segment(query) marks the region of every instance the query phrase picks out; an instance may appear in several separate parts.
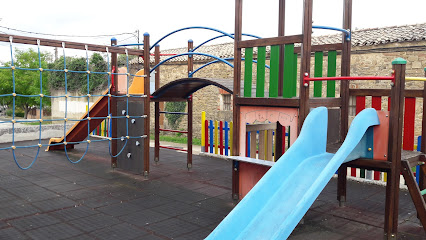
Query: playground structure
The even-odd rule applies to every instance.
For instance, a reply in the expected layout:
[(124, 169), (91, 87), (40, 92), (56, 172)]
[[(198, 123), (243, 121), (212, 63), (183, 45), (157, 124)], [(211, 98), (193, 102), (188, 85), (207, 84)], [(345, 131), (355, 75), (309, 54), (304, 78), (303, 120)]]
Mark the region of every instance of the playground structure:
[[(194, 78), (193, 74), (198, 71), (193, 69), (192, 56), (197, 54), (191, 40), (188, 44), (188, 52), (169, 57), (188, 56), (188, 78), (180, 79), (160, 87), (160, 54), (158, 42), (150, 46), (149, 34), (144, 35), (144, 50), (120, 48), (113, 39), (112, 46), (102, 46), (16, 36), (0, 35), (0, 41), (13, 43), (57, 47), (67, 48), (103, 52), (111, 55), (107, 71), (100, 73), (80, 72), (90, 78), (90, 74), (105, 74), (109, 76), (108, 90), (99, 97), (103, 104), (97, 103), (82, 119), (74, 120), (83, 125), (76, 133), (85, 132), (84, 137), (88, 136), (103, 119), (108, 119), (111, 132), (109, 137), (93, 140), (89, 136), (86, 140), (78, 138), (74, 140), (64, 131), (64, 139), (44, 144), (39, 141), (38, 145), (24, 147), (49, 147), (66, 149), (77, 143), (86, 143), (88, 147), (91, 141), (108, 141), (110, 145), (111, 165), (149, 175), (149, 120), (150, 115), (149, 102), (155, 102), (155, 161), (159, 161), (159, 131), (176, 131), (159, 128), (159, 114), (188, 114), (188, 130), (180, 133), (188, 133), (188, 154), (187, 167), (192, 168), (192, 93), (206, 86), (214, 85), (233, 93), (234, 103), (234, 118), (232, 155), (239, 156), (248, 155), (246, 140), (247, 123), (270, 121), (290, 128), (288, 142), (296, 145), (296, 139), (304, 123), (308, 129), (316, 126), (316, 122), (304, 122), (313, 107), (324, 106), (338, 112), (338, 121), (333, 123), (340, 126), (338, 133), (329, 128), (329, 133), (321, 132), (322, 144), (326, 144), (325, 136), (337, 135), (340, 143), (347, 138), (348, 122), (349, 96), (357, 96), (357, 113), (365, 107), (365, 96), (372, 96), (374, 109), (382, 110), (382, 97), (389, 97), (389, 113), (378, 113), (383, 132), (389, 135), (377, 139), (377, 134), (365, 143), (372, 148), (351, 162), (344, 162), (346, 158), (341, 156), (333, 166), (339, 168), (338, 200), (343, 205), (346, 200), (346, 183), (347, 167), (361, 168), (387, 173), (386, 207), (384, 232), (386, 239), (395, 239), (397, 235), (398, 219), (398, 204), (400, 172), (402, 172), (418, 212), (419, 218), (424, 227), (426, 222), (425, 203), (420, 191), (425, 188), (425, 168), (423, 164), (417, 172), (420, 182), (416, 184), (411, 168), (425, 162), (423, 154), (407, 151), (401, 152), (400, 145), (405, 150), (412, 150), (414, 137), (413, 128), (413, 99), (422, 97), (425, 104), (426, 87), (422, 90), (404, 90), (405, 80), (426, 80), (423, 78), (405, 77), (405, 60), (399, 58), (393, 62), (394, 71), (391, 76), (350, 77), (350, 39), (352, 0), (345, 0), (342, 43), (318, 46), (311, 46), (312, 20), (312, 0), (305, 0), (304, 5), (303, 31), (301, 35), (285, 36), (284, 31), (284, 0), (280, 0), (278, 37), (243, 41), (241, 29), (242, 9), (242, 0), (236, 0), (236, 23), (235, 35), (221, 34), (234, 38), (235, 46), (234, 65), (223, 59), (208, 55), (219, 61), (234, 67), (234, 85), (232, 89), (227, 88), (218, 80)], [(113, 82), (114, 76), (124, 75), (128, 78), (136, 76), (129, 73), (117, 73), (117, 53), (144, 57), (144, 72), (143, 93), (131, 94), (128, 88), (126, 93), (119, 93), (119, 81)], [(240, 199), (247, 193), (242, 193), (240, 188), (244, 164), (248, 164), (252, 169), (258, 166), (262, 169), (259, 178), (274, 164), (248, 158), (234, 158), (233, 177), (233, 194), (236, 199)], [(391, 89), (349, 89), (348, 80), (383, 80), (390, 81)], [(161, 112), (159, 106), (161, 101), (187, 101), (189, 110), (185, 113)], [(306, 203), (298, 213), (286, 215), (292, 220), (285, 228), (274, 229), (274, 231), (285, 231), (288, 235), (310, 205)], [(320, 191), (332, 172), (328, 167), (327, 175), (320, 179), (321, 184), (315, 186), (308, 198), (312, 201)], [(271, 46), (270, 59), (270, 74), (269, 85), (265, 79), (266, 46)], [(239, 94), (241, 89), (242, 49), (245, 49), (244, 94)], [(149, 89), (149, 73), (156, 71), (155, 79), (156, 91), (151, 95)], [(322, 60), (325, 55), (329, 56), (327, 77), (322, 77)], [(336, 59), (339, 51), (341, 58), (341, 77), (336, 77)], [(353, 149), (368, 130), (368, 125), (350, 145)], [(312, 53), (315, 57), (315, 71), (313, 79), (309, 74)], [(150, 50), (155, 46), (155, 66), (150, 70)], [(318, 123), (324, 124), (327, 114), (322, 110), (317, 110), (319, 117)], [(257, 77), (254, 85), (252, 79), (253, 62), (257, 63)], [(321, 81), (327, 81), (327, 96), (322, 98), (322, 88)], [(325, 153), (325, 149), (320, 149), (317, 153), (329, 156), (321, 163), (325, 166), (332, 156)], [(335, 97), (335, 81), (340, 81), (340, 96)], [(301, 59), (300, 74), (297, 78), (297, 58)], [(23, 148), (15, 145), (12, 139), (12, 146), (0, 150)], [(420, 145), (421, 153), (425, 152), (426, 144), (424, 140)], [(33, 69), (15, 69), (12, 64), (9, 68), (12, 73), (17, 70), (35, 70)], [(340, 149), (338, 144), (329, 147), (329, 151)], [(230, 218), (240, 218), (239, 214), (230, 213)], [(256, 86), (255, 98), (252, 95), (252, 85)], [(95, 114), (96, 105), (104, 112)], [(368, 119), (374, 115), (371, 110), (367, 110)], [(141, 133), (134, 136), (129, 134), (143, 129)], [(66, 75), (68, 71), (64, 62), (64, 69), (60, 70)], [(301, 138), (297, 144), (304, 145), (305, 138)], [(273, 177), (268, 177), (262, 182), (269, 183)], [(258, 54), (254, 57), (253, 48), (258, 48)], [(272, 216), (263, 215), (258, 219), (267, 219)], [(266, 184), (259, 184), (258, 190), (263, 186), (270, 190)], [(252, 196), (256, 199), (259, 194), (253, 191)], [(275, 159), (279, 158), (282, 153), (276, 152)], [(40, 92), (39, 98), (49, 97)], [(69, 120), (65, 115), (64, 119), (56, 119), (65, 122)], [(65, 95), (60, 97), (66, 99), (74, 96)], [(378, 125), (371, 121), (365, 123), (372, 125)], [(241, 204), (254, 200), (248, 198)], [(264, 97), (267, 86), (269, 95)], [(351, 151), (345, 151), (345, 156), (350, 155)], [(222, 225), (229, 226), (228, 219)], [(94, 97), (88, 92), (86, 98)], [(17, 93), (11, 93), (10, 96), (17, 97)], [(12, 124), (21, 121), (13, 119)], [(302, 47), (294, 47), (297, 42)], [(389, 121), (388, 126), (382, 116)], [(422, 131), (426, 129), (424, 121)], [(312, 80), (314, 87), (310, 87)], [(40, 72), (44, 69), (35, 69)], [(292, 149), (299, 150), (297, 146)], [(310, 181), (315, 181), (314, 176)]]

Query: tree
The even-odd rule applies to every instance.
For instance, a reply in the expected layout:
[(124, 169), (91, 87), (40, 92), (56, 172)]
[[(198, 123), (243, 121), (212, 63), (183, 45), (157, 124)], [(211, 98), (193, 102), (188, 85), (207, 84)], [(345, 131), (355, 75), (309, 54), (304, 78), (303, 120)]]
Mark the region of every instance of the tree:
[[(42, 95), (49, 95), (50, 93), (48, 86), (47, 72), (39, 71), (40, 65), (43, 69), (47, 68), (50, 57), (49, 53), (40, 53), (40, 64), (39, 61), (39, 57), (38, 53), (32, 49), (24, 50), (15, 49), (15, 55), (14, 66), (17, 68), (36, 69), (38, 70), (6, 69), (0, 69), (0, 94), (10, 94), (14, 93), (22, 95), (36, 95), (38, 96), (31, 97), (15, 96), (15, 106), (22, 109), (24, 112), (24, 118), (27, 118), (28, 113), (31, 108), (40, 104), (40, 98), (39, 94), (41, 93), (40, 88), (42, 89)], [(13, 104), (13, 96), (8, 96), (4, 98), (5, 103), (9, 105)], [(50, 105), (50, 99), (47, 98), (43, 98), (43, 105)], [(11, 62), (7, 62), (3, 65), (6, 67), (11, 67)], [(13, 83), (13, 76), (14, 74), (15, 84)], [(14, 84), (15, 86), (15, 92), (13, 89)]]
[[(82, 93), (87, 93), (87, 74), (82, 72), (87, 71), (87, 65), (86, 58), (82, 57), (66, 57), (66, 69), (74, 71), (82, 71), (80, 72), (67, 72), (67, 90), (72, 91), (76, 90)], [(93, 53), (89, 60), (89, 70), (92, 72), (107, 72), (107, 63), (99, 53)], [(108, 77), (106, 74), (98, 74), (94, 73), (90, 74), (89, 83), (89, 91), (92, 92), (93, 90), (104, 89), (106, 88)], [(51, 89), (65, 89), (65, 76), (64, 72), (60, 71), (50, 72), (48, 77)], [(49, 65), (49, 68), (59, 70), (64, 70), (64, 58), (63, 56)]]

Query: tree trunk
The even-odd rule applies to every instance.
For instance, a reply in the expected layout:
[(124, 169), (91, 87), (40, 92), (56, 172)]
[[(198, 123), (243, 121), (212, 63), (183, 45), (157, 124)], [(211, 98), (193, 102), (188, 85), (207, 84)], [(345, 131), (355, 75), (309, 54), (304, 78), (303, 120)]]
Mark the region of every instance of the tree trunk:
[(24, 106), (24, 119), (27, 119), (28, 118), (28, 114), (30, 109), (29, 106)]

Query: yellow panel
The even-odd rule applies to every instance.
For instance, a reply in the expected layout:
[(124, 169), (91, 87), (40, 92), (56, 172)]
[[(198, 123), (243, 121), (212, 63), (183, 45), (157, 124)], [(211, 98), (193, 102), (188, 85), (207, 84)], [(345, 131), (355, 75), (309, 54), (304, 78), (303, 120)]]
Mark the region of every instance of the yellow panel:
[(140, 70), (136, 73), (132, 83), (129, 89), (129, 94), (144, 94), (144, 79), (143, 74), (144, 76), (144, 69)]

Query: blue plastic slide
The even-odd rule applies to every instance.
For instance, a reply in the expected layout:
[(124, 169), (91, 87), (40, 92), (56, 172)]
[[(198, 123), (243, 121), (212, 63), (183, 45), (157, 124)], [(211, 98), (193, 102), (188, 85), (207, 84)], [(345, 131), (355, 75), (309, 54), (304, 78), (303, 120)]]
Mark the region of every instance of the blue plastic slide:
[(352, 123), (344, 142), (336, 154), (326, 153), (327, 129), (328, 116), (326, 107), (320, 107), (311, 111), (305, 121), (300, 134), (296, 141), (241, 201), (206, 239), (229, 240), (242, 239), (246, 240), (253, 239), (286, 239), (297, 225), (338, 169), (342, 163), (356, 159), (365, 155), (366, 149), (366, 142), (364, 135), (369, 127), (380, 123), (375, 109), (365, 109), (356, 116)]

